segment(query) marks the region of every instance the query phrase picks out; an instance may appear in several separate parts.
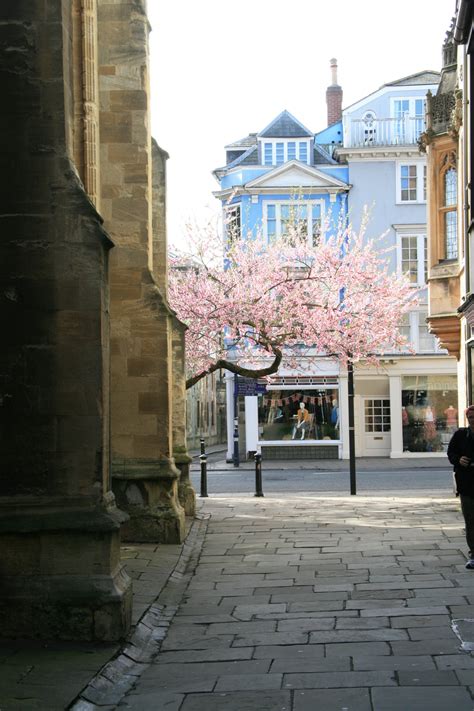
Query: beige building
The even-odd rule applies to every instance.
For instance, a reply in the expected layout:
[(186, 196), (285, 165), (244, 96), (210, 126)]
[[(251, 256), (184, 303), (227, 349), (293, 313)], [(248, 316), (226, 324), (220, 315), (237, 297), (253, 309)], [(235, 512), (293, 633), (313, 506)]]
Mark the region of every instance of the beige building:
[(2, 340), (0, 415), (2, 435), (0, 493), (0, 627), (2, 635), (114, 640), (124, 636), (130, 623), (132, 584), (119, 559), (120, 530), (126, 539), (177, 542), (183, 540), (185, 513), (194, 513), (194, 493), (189, 483), (185, 426), (184, 329), (166, 302), (165, 153), (151, 140), (149, 114), (148, 23), (144, 1), (73, 0), (69, 3), (8, 3), (0, 12), (6, 48), (0, 66), (4, 99), (2, 134), (5, 179), (1, 193), (2, 239), (0, 245)]
[(463, 409), (473, 402), (473, 331), (474, 321), (473, 298), (472, 200), (471, 196), (472, 168), (472, 125), (471, 86), (473, 77), (471, 48), (472, 5), (462, 0), (457, 5), (457, 13), (447, 34), (443, 49), (443, 65), (440, 85), (436, 94), (427, 99), (427, 129), (421, 140), (428, 158), (428, 203), (429, 319), (430, 329), (457, 360), (458, 383), (457, 422), (464, 425)]

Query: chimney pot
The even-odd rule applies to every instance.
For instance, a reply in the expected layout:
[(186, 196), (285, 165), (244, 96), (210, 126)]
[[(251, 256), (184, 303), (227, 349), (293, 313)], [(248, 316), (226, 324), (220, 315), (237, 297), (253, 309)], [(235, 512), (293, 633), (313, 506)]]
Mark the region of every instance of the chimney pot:
[(332, 84), (326, 89), (327, 117), (327, 123), (330, 125), (340, 120), (342, 116), (342, 102), (343, 94), (342, 89), (337, 82), (337, 59), (333, 58), (330, 61), (330, 65), (332, 77)]

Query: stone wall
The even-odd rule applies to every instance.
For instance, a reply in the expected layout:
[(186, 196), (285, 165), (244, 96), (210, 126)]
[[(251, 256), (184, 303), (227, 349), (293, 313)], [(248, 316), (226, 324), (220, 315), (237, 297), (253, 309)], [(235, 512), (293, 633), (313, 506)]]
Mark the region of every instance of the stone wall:
[[(180, 542), (184, 534), (184, 512), (178, 501), (177, 490), (179, 473), (172, 457), (172, 314), (158, 286), (157, 278), (165, 283), (165, 242), (159, 243), (153, 223), (153, 159), (149, 120), (148, 22), (142, 2), (123, 0), (115, 3), (99, 2), (100, 116), (101, 140), (101, 204), (105, 225), (115, 244), (110, 264), (111, 304), (111, 380), (112, 456), (115, 492), (119, 503), (132, 517), (123, 530), (125, 538)], [(158, 203), (155, 216), (165, 213)], [(164, 203), (163, 194), (157, 197)]]
[(0, 63), (4, 102), (0, 120), (3, 161), (1, 200), (2, 238), (0, 242), (0, 318), (2, 333), (0, 376), (1, 471), (0, 486), (0, 633), (4, 636), (32, 636), (113, 640), (124, 635), (130, 622), (131, 585), (119, 562), (119, 529), (124, 517), (115, 507), (110, 485), (109, 456), (109, 415), (108, 256), (111, 243), (80, 180), (73, 159), (73, 132), (77, 57), (83, 51), (75, 45), (74, 19), (70, 3), (33, 3), (21, 0), (3, 3), (0, 12), (0, 46), (5, 49)]

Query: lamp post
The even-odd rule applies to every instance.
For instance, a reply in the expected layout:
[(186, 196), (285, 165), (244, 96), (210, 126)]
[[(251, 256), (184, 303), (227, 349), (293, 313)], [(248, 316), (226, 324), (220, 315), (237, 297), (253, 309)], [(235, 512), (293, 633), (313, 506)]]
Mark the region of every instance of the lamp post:
[(354, 378), (353, 363), (351, 359), (348, 359), (347, 363), (348, 379), (348, 413), (349, 435), (349, 451), (350, 473), (350, 495), (356, 495), (356, 470), (355, 447), (354, 405)]

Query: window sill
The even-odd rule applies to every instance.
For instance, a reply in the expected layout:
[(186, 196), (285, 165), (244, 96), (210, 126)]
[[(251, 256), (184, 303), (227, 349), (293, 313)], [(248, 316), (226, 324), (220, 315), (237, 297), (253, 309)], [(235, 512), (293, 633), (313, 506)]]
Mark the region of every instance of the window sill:
[(429, 274), (429, 280), (446, 278), (453, 277), (458, 277), (461, 272), (462, 267), (460, 263), (457, 259), (455, 260), (445, 260), (441, 261), (437, 264), (430, 267)]

